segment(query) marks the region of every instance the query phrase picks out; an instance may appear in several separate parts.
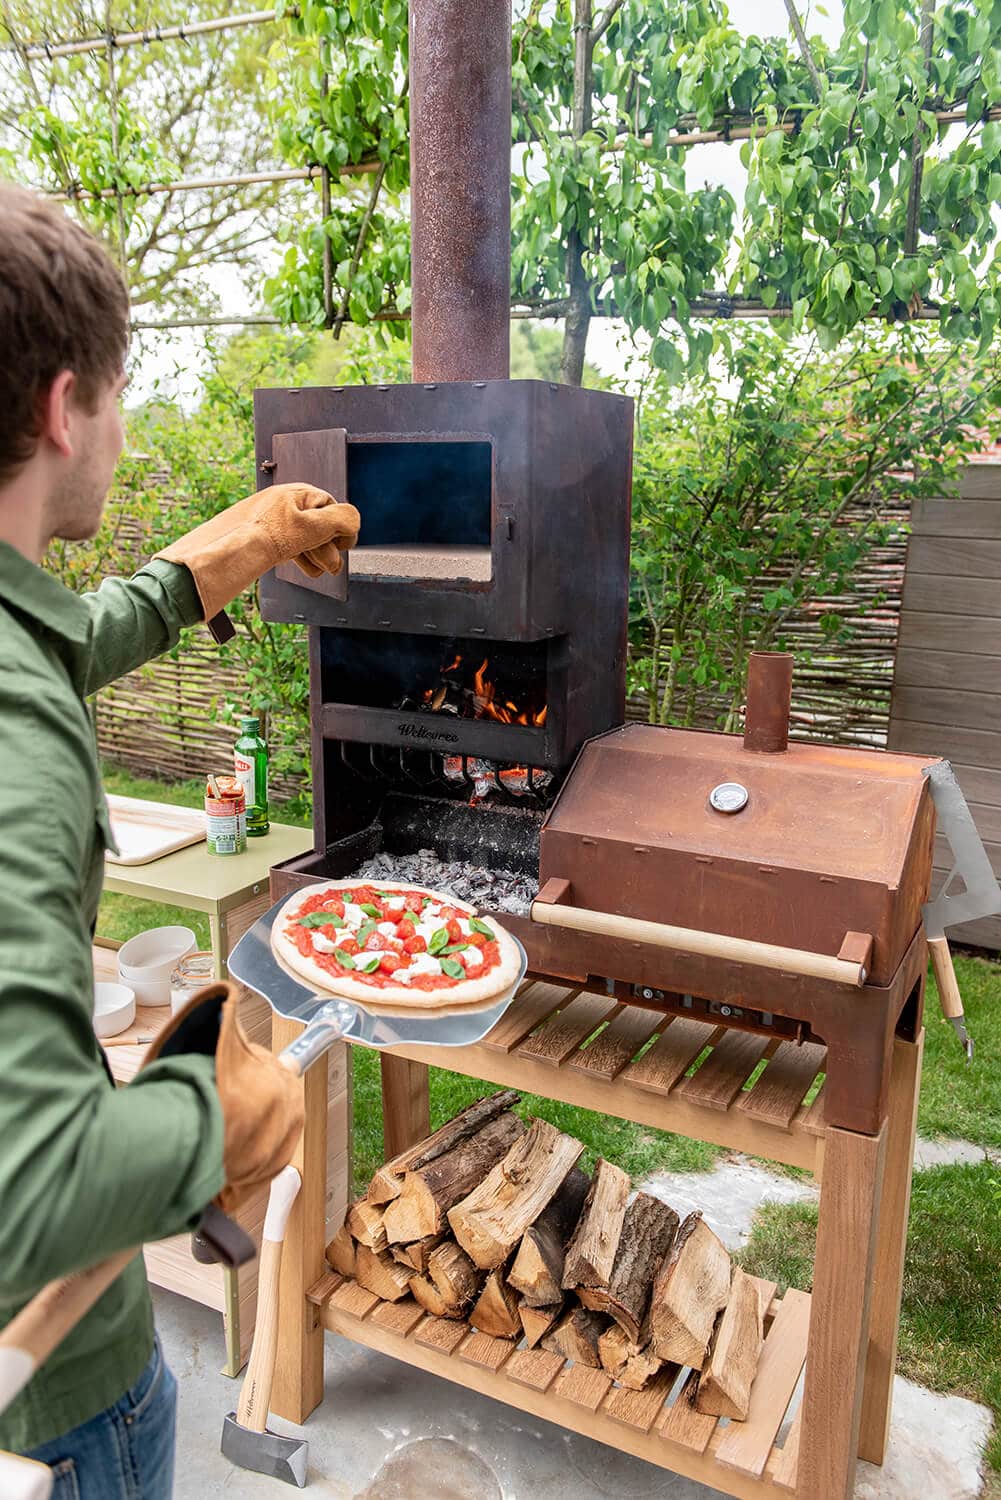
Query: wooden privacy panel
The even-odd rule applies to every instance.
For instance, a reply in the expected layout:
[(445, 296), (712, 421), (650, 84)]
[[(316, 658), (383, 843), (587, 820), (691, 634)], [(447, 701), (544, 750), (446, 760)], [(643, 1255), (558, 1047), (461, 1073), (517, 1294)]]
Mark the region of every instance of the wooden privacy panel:
[[(918, 501), (913, 511), (913, 532), (908, 548), (888, 738), (889, 749), (945, 757), (952, 762), (996, 873), (1001, 873), (1001, 457), (970, 465), (963, 475), (958, 499)], [(952, 938), (992, 949), (1001, 949), (1001, 916), (951, 929)], [(947, 843), (941, 836), (936, 845), (933, 890), (937, 890), (952, 864)]]

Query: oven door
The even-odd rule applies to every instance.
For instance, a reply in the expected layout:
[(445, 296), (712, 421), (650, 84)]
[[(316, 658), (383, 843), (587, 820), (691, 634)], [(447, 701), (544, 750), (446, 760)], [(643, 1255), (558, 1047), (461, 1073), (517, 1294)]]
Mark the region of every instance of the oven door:
[[(347, 457), (347, 431), (343, 427), (310, 431), (274, 434), (272, 447), (274, 483), (307, 483), (327, 491), (342, 503), (348, 502)], [(344, 601), (348, 595), (349, 553), (342, 553), (343, 566), (339, 574), (310, 577), (293, 562), (283, 563), (274, 570), (276, 576), (284, 582), (313, 591), (333, 600)]]

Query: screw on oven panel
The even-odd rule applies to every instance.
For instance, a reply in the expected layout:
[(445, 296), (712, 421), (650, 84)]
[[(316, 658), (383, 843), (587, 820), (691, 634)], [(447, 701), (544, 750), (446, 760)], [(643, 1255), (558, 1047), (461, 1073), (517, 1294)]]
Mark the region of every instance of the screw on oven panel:
[(647, 1001), (654, 1000), (664, 1001), (665, 997), (665, 992), (648, 986), (633, 985), (633, 993), (639, 997)]
[(262, 461), (260, 466), (262, 470), (269, 473), (274, 472), (277, 467), (277, 461), (272, 458)]

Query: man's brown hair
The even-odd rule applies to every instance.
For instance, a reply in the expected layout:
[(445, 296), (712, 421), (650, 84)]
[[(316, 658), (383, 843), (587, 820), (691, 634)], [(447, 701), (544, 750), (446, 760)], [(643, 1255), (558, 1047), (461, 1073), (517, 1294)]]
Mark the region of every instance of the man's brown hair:
[(0, 181), (0, 483), (8, 479), (33, 456), (40, 434), (43, 397), (60, 371), (70, 369), (76, 377), (76, 398), (87, 410), (93, 407), (100, 394), (120, 374), (128, 342), (128, 295), (120, 273), (96, 239), (55, 205), (26, 189)]

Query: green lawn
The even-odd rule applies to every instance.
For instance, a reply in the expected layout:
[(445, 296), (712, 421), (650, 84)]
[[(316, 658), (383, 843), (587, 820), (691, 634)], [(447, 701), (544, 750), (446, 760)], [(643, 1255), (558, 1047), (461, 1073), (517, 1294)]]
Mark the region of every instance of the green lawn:
[[(997, 1425), (987, 1452), (993, 1491), (1001, 1475), (1001, 1175), (991, 1163), (939, 1167), (914, 1176), (904, 1281), (898, 1372), (934, 1390), (966, 1396), (993, 1409)], [(807, 1290), (811, 1289), (818, 1210), (814, 1204), (767, 1204), (759, 1212), (752, 1236), (740, 1259), (749, 1273)]]
[(934, 979), (929, 975), (926, 1008), (926, 1045), (918, 1125), (922, 1134), (955, 1136), (989, 1148), (1001, 1148), (1001, 1023), (1001, 965), (976, 958), (956, 956), (955, 965), (969, 1030), (975, 1041), (974, 1063), (968, 1067), (952, 1026), (942, 1019)]

